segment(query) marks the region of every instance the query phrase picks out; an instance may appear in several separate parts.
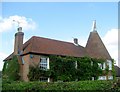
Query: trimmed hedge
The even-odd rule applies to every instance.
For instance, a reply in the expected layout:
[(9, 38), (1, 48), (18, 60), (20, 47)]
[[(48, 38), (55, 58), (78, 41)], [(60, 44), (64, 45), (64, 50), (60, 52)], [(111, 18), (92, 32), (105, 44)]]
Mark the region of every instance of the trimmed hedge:
[(2, 87), (3, 87), (3, 91), (12, 91), (10, 90), (15, 91), (30, 92), (38, 92), (38, 89), (40, 92), (43, 91), (49, 91), (47, 90), (52, 91), (54, 90), (59, 91), (69, 91), (67, 90), (75, 91), (82, 90), (87, 92), (88, 91), (96, 91), (94, 90), (101, 91), (106, 91), (110, 92), (112, 90), (113, 90), (112, 92), (114, 92), (115, 89), (112, 88), (113, 82), (115, 81), (101, 81), (95, 80), (97, 81), (86, 81), (70, 82), (49, 82), (51, 83), (45, 82), (37, 82), (39, 81), (31, 82), (21, 82), (17, 81), (19, 82), (12, 81), (14, 82), (9, 82), (5, 81), (7, 82), (4, 81)]

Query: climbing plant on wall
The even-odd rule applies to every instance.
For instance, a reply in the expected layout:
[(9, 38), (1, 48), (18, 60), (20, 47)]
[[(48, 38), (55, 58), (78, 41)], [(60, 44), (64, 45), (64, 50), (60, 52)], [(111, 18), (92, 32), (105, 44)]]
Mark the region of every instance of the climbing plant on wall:
[[(56, 80), (71, 81), (78, 79), (76, 80), (91, 80), (93, 76), (96, 80), (98, 77), (98, 76), (102, 74), (102, 71), (98, 65), (98, 63), (102, 63), (105, 61), (102, 59), (96, 59), (88, 57), (76, 58), (72, 57), (68, 57), (54, 56), (50, 56), (50, 70), (52, 71), (51, 75), (52, 73), (51, 77), (56, 81)], [(77, 68), (75, 68), (75, 62), (77, 62)]]
[(50, 77), (50, 73), (52, 73), (48, 70), (42, 70), (38, 67), (40, 66), (35, 66), (37, 67), (29, 67), (29, 75), (28, 76), (30, 81), (39, 81), (40, 79), (40, 77)]
[(116, 60), (112, 59), (112, 71), (113, 79), (116, 79), (116, 75), (115, 66), (114, 65), (115, 61)]
[(14, 57), (10, 60), (4, 62), (3, 71), (2, 69), (3, 79), (11, 80), (15, 80), (13, 81), (19, 80), (20, 76), (19, 75), (19, 68), (20, 70), (18, 61), (17, 56), (12, 56)]
[[(46, 71), (47, 70), (41, 70), (37, 65), (36, 69), (35, 67), (31, 67), (30, 70), (29, 76), (30, 80), (39, 80), (40, 76), (50, 77), (53, 81), (62, 81), (67, 82), (65, 81), (85, 80), (92, 80), (92, 78), (93, 76), (96, 81), (100, 75), (103, 75), (103, 70), (98, 66), (98, 62), (99, 63), (103, 64), (105, 61), (104, 59), (99, 59), (87, 57), (76, 58), (74, 57), (66, 57), (51, 55), (50, 57), (49, 55), (50, 61), (50, 69)], [(76, 67), (76, 63), (77, 61), (77, 65)]]
[(54, 81), (60, 80), (65, 81), (74, 81), (76, 76), (75, 62), (75, 58), (71, 57), (67, 57), (55, 56), (50, 56), (50, 65), (51, 77), (52, 77)]

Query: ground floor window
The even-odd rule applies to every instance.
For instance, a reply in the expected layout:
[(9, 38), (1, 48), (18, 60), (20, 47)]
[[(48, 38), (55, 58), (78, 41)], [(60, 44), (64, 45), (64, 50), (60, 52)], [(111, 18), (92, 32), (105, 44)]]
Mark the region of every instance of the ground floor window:
[(106, 80), (106, 76), (100, 76), (99, 75), (98, 80)]
[(50, 78), (46, 77), (40, 77), (40, 81), (43, 82), (50, 82)]
[(113, 76), (108, 76), (108, 80), (113, 80)]

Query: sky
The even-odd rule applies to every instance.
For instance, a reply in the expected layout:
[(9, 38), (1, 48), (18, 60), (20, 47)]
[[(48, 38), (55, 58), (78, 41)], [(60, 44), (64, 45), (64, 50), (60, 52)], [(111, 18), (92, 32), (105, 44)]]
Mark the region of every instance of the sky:
[[(2, 2), (1, 4), (0, 2), (0, 7), (2, 7), (0, 11), (2, 11), (0, 14), (0, 44), (1, 42), (0, 51), (0, 56), (1, 54), (0, 61), (0, 70), (2, 70), (3, 64), (3, 59), (4, 59), (13, 52), (14, 48), (14, 36), (17, 31), (18, 26), (20, 26), (23, 28), (24, 36), (24, 42), (25, 42), (33, 36), (38, 36), (48, 38), (65, 41), (69, 42), (73, 42), (73, 38), (78, 38), (79, 42), (79, 44), (85, 47), (88, 38), (92, 28), (92, 24), (94, 20), (96, 20), (97, 26), (97, 31), (105, 45), (112, 58), (115, 59), (117, 66), (118, 64), (118, 3), (116, 2)], [(19, 21), (20, 23), (19, 25), (14, 21)]]

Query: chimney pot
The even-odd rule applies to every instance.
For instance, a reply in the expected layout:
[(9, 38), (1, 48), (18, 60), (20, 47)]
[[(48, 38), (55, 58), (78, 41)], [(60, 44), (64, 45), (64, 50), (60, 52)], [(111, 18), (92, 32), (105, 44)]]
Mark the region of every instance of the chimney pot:
[(22, 32), (22, 27), (19, 27), (18, 30), (18, 32)]
[(78, 45), (78, 39), (76, 38), (74, 38), (74, 44)]

